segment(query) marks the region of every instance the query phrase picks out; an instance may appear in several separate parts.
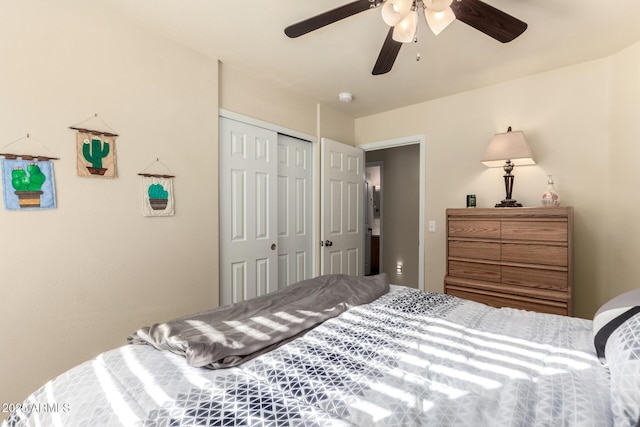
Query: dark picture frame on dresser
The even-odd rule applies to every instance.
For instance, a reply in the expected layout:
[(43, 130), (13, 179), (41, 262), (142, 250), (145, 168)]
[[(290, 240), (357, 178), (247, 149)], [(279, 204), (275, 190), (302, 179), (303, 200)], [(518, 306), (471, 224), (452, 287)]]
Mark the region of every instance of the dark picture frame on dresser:
[(447, 209), (447, 264), (444, 282), (445, 293), (498, 307), (508, 307), (572, 316), (573, 260), (573, 207), (554, 207), (526, 208), (501, 208)]

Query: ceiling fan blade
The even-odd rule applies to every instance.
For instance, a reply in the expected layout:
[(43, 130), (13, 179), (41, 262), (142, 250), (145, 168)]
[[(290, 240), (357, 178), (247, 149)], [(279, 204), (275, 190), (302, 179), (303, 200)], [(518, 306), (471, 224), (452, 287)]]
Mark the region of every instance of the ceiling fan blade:
[(503, 43), (510, 42), (524, 32), (528, 28), (526, 23), (479, 0), (453, 0), (451, 7), (457, 19), (499, 41)]
[(398, 54), (403, 43), (395, 41), (392, 37), (394, 28), (390, 26), (390, 28), (371, 74), (376, 75), (385, 74), (391, 70)]
[(299, 22), (288, 26), (285, 30), (285, 34), (291, 38), (295, 38), (333, 23), (369, 9), (376, 6), (378, 2), (372, 2), (368, 0), (357, 0)]

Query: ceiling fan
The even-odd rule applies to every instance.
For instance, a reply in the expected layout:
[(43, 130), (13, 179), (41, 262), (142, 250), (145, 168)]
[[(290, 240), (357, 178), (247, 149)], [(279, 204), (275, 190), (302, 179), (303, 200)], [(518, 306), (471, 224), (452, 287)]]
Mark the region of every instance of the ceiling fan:
[(356, 14), (381, 6), (383, 20), (390, 27), (372, 72), (373, 76), (383, 74), (391, 70), (402, 45), (414, 41), (418, 22), (418, 14), (421, 9), (430, 28), (436, 35), (456, 19), (503, 43), (510, 42), (526, 30), (528, 24), (479, 0), (357, 0), (288, 26), (284, 33), (291, 38), (295, 38)]

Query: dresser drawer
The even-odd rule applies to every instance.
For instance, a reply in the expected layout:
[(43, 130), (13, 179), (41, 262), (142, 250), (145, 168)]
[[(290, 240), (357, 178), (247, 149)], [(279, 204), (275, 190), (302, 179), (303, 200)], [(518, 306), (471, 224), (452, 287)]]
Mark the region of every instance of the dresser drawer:
[(452, 286), (445, 289), (447, 294), (474, 301), (496, 307), (508, 307), (534, 311), (538, 312), (564, 315), (568, 315), (570, 311), (566, 303), (551, 301), (546, 301), (533, 298), (521, 297), (514, 295), (480, 291), (469, 289), (459, 288)]
[(501, 237), (504, 240), (530, 240), (539, 241), (562, 242), (566, 242), (568, 237), (568, 229), (566, 221), (524, 221), (510, 220), (502, 222)]
[(449, 261), (448, 266), (449, 275), (454, 277), (495, 282), (500, 283), (501, 279), (501, 269), (500, 265), (458, 261)]
[(568, 273), (565, 271), (558, 271), (519, 267), (503, 266), (501, 272), (502, 282), (503, 284), (534, 288), (566, 291), (568, 287)]
[(500, 221), (492, 220), (449, 220), (448, 233), (449, 237), (483, 238), (488, 238), (499, 239), (501, 234), (501, 225)]
[(503, 243), (502, 246), (502, 262), (510, 262), (556, 266), (568, 266), (568, 248), (565, 246), (558, 246), (530, 244)]
[(480, 259), (500, 261), (501, 257), (501, 244), (497, 242), (486, 242), (462, 240), (450, 240), (448, 248), (449, 252), (447, 256), (457, 258)]

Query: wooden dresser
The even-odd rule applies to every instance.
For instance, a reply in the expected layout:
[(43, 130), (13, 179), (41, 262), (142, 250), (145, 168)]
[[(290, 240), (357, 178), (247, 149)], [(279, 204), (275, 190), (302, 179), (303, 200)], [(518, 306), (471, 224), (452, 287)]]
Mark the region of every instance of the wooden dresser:
[(445, 293), (499, 307), (510, 307), (555, 314), (572, 315), (572, 249), (573, 207), (545, 207), (541, 208), (485, 208), (447, 209), (447, 266), (445, 280)]

